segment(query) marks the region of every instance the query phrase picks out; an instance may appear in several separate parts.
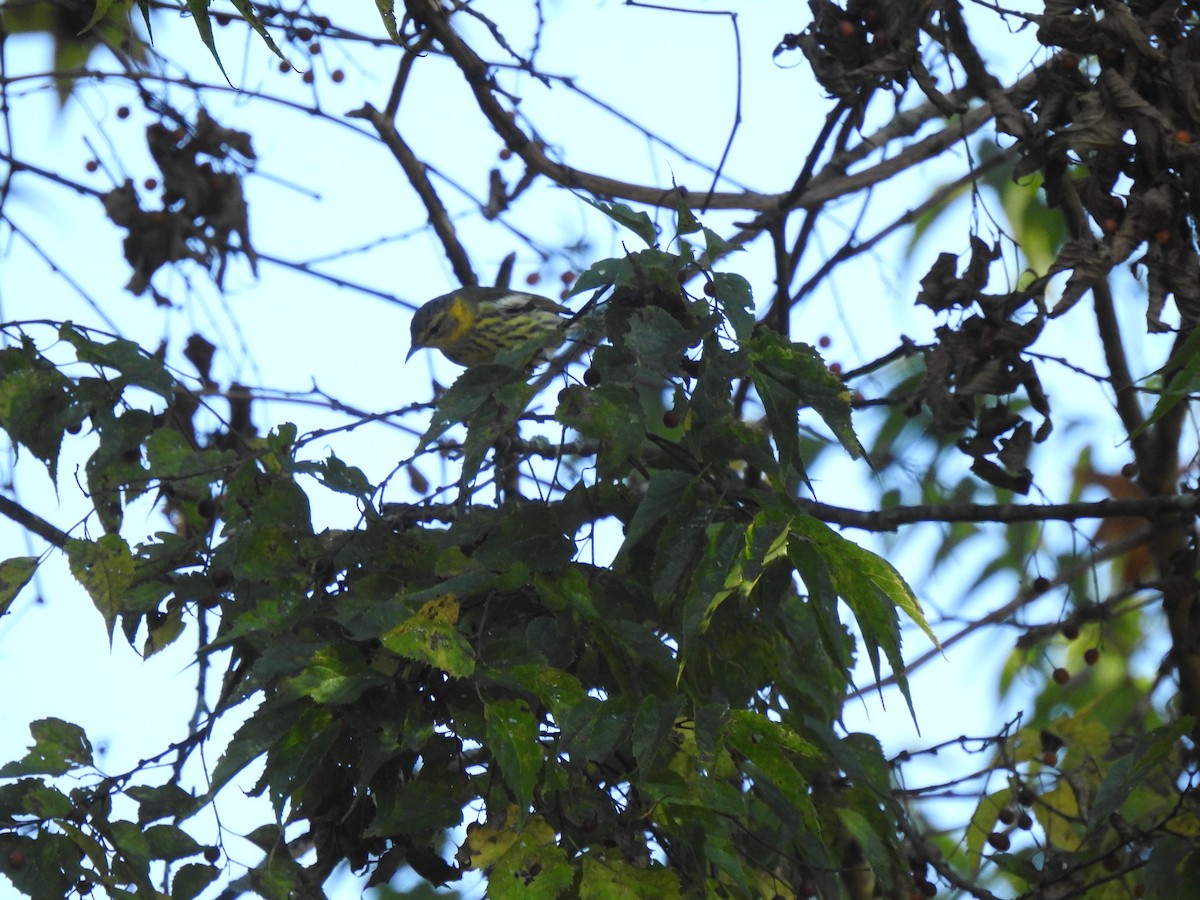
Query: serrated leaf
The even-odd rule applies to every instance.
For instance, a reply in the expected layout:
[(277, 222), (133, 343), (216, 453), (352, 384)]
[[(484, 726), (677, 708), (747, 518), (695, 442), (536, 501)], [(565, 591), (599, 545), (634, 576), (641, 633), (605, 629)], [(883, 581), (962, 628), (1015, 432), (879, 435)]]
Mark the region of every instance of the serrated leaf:
[(524, 809), (533, 804), (535, 787), (546, 758), (539, 742), (538, 724), (525, 701), (517, 699), (484, 704), (487, 745), (499, 766), (504, 781), (513, 792), (520, 807)]
[(221, 870), (214, 866), (196, 863), (189, 863), (179, 868), (171, 880), (171, 900), (193, 900), (221, 874)]
[(657, 241), (657, 228), (645, 211), (635, 210), (623, 203), (602, 201), (583, 196), (584, 202), (603, 213), (619, 225), (631, 231), (643, 240), (648, 246), (653, 247)]
[(187, 0), (187, 5), (197, 28), (203, 44), (209, 49), (227, 83), (230, 82), (215, 45), (215, 41), (208, 9), (211, 0)]
[(51, 717), (32, 722), (29, 727), (34, 743), (22, 760), (11, 762), (0, 768), (0, 777), (18, 777), (24, 775), (44, 775), (61, 776), (79, 767), (93, 765), (92, 747), (83, 729), (75, 724)]
[(376, 0), (376, 6), (388, 35), (396, 44), (404, 44), (398, 32), (394, 9), (394, 0)]
[(122, 608), (122, 603), (134, 583), (135, 561), (125, 540), (118, 535), (107, 534), (95, 541), (73, 539), (69, 541), (66, 548), (71, 572), (87, 591), (93, 602), (104, 618), (110, 639), (112, 638), (116, 618)]
[(260, 37), (270, 50), (282, 61), (290, 63), (269, 34), (262, 20), (255, 10), (250, 0), (229, 0), (232, 4)]
[(102, 19), (106, 16), (114, 1), (115, 0), (95, 0), (95, 9), (92, 16), (84, 27), (80, 30), (79, 34), (83, 34), (89, 31)]
[(127, 384), (143, 388), (168, 400), (172, 399), (176, 381), (162, 363), (148, 354), (138, 343), (120, 338), (105, 342), (94, 340), (67, 322), (59, 328), (59, 337), (74, 346), (78, 361), (119, 371)]
[(555, 412), (556, 419), (579, 432), (582, 436), (601, 442), (597, 460), (597, 469), (603, 477), (621, 476), (631, 468), (631, 458), (636, 458), (645, 439), (645, 410), (637, 393), (627, 386), (603, 384), (591, 390), (571, 388), (564, 393)]
[(633, 866), (613, 855), (590, 852), (584, 855), (582, 862), (582, 877), (579, 884), (579, 900), (614, 900), (612, 898), (654, 900), (671, 900), (682, 896), (678, 873), (659, 865)]
[(817, 554), (824, 571), (805, 574), (805, 568), (813, 562), (801, 554), (791, 554), (793, 562), (806, 582), (811, 576), (818, 582), (825, 579), (853, 613), (863, 637), (876, 679), (881, 676), (879, 652), (882, 648), (912, 715), (915, 716), (900, 649), (900, 633), (895, 609), (901, 609), (936, 645), (937, 641), (924, 616), (916, 597), (901, 575), (886, 560), (842, 537), (824, 523), (812, 517), (800, 516), (792, 521), (792, 530), (795, 537), (804, 541)]
[(516, 563), (522, 564), (531, 573), (550, 572), (567, 565), (575, 554), (575, 544), (565, 534), (553, 510), (533, 505), (515, 509), (500, 520), (473, 554), (473, 560), (498, 573), (505, 573)]
[(35, 557), (14, 557), (0, 563), (0, 617), (5, 614), (18, 593), (32, 578), (37, 570), (39, 559)]
[(625, 538), (613, 562), (613, 568), (619, 570), (635, 547), (676, 507), (680, 495), (695, 478), (688, 473), (670, 468), (652, 471), (649, 482), (643, 489), (643, 494), (631, 519), (625, 529)]
[(1135, 439), (1156, 423), (1178, 405), (1200, 389), (1200, 329), (1192, 329), (1183, 342), (1173, 353), (1161, 371), (1171, 373), (1166, 385), (1150, 414), (1140, 426), (1131, 433), (1130, 438)]
[(381, 643), (391, 651), (407, 658), (428, 663), (454, 677), (468, 678), (475, 670), (474, 652), (470, 644), (455, 628), (458, 615), (458, 603), (452, 595), (446, 595), (423, 604), (419, 612), (380, 637)]
[(1195, 721), (1190, 717), (1183, 717), (1169, 725), (1159, 728), (1139, 737), (1133, 748), (1112, 763), (1096, 790), (1089, 814), (1087, 830), (1091, 831), (1100, 826), (1106, 826), (1112, 814), (1119, 809), (1135, 788), (1142, 784), (1150, 773), (1175, 752), (1180, 738), (1188, 734)]
[(714, 296), (733, 329), (735, 338), (740, 342), (746, 342), (751, 338), (756, 323), (754, 302), (752, 289), (748, 280), (739, 274), (719, 272), (713, 276)]
[(859, 459), (865, 453), (852, 427), (849, 390), (825, 365), (819, 353), (810, 345), (791, 342), (772, 332), (763, 332), (751, 344), (751, 376), (768, 412), (773, 435), (780, 446), (781, 462), (792, 462), (798, 472), (803, 471), (800, 459), (796, 415), (800, 408), (811, 407), (822, 419), (852, 458)]
[(818, 828), (818, 817), (809, 790), (809, 784), (799, 770), (793, 757), (821, 760), (823, 756), (816, 746), (802, 738), (790, 728), (761, 714), (746, 710), (735, 710), (730, 713), (727, 729), (727, 740), (736, 753), (753, 764), (753, 769), (747, 773), (751, 777), (766, 777), (783, 795), (790, 807), (804, 817), (815, 832)]
[(1073, 789), (1065, 778), (1060, 778), (1052, 790), (1042, 794), (1034, 809), (1036, 816), (1044, 831), (1047, 843), (1057, 850), (1073, 851), (1079, 849), (1083, 842), (1077, 831), (1074, 823), (1079, 820), (1078, 800)]

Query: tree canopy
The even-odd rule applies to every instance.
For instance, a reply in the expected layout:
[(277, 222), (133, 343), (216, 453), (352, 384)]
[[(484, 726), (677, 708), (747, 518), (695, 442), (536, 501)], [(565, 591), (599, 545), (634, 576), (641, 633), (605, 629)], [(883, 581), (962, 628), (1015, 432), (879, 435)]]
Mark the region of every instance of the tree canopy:
[[(1189, 404), (1199, 382), (1200, 20), (1191, 2), (1050, 2), (1027, 11), (961, 0), (827, 0), (758, 6), (449, 2), (387, 3), (10, 0), (0, 5), (0, 234), (4, 235), (0, 424), (11, 450), (0, 505), (14, 549), (0, 565), (0, 654), (22, 642), (32, 616), (101, 617), (94, 639), (186, 665), (186, 707), (153, 710), (180, 730), (131, 766), (112, 768), (94, 731), (48, 711), (29, 724), (26, 754), (0, 762), (0, 875), (30, 897), (417, 896), (883, 898), (1170, 898), (1200, 879), (1195, 781), (1200, 685), (1196, 435)], [(404, 354), (412, 310), (461, 284), (540, 292), (571, 308), (568, 340), (550, 355), (524, 345), (467, 369)], [(68, 575), (79, 586), (42, 610), (36, 597)], [(48, 671), (5, 672), (34, 696)], [(114, 706), (115, 728), (139, 714)]]

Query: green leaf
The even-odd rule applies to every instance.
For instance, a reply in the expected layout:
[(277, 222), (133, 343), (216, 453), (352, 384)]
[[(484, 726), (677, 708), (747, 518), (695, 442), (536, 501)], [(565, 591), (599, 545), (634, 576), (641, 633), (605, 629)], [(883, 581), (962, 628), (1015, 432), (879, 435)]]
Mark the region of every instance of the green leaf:
[(1107, 826), (1111, 815), (1118, 810), (1134, 790), (1146, 781), (1147, 777), (1175, 752), (1179, 739), (1189, 733), (1195, 721), (1190, 717), (1183, 717), (1169, 725), (1156, 729), (1139, 737), (1133, 748), (1113, 762), (1096, 790), (1086, 826), (1090, 832), (1099, 827)]
[(882, 648), (911, 713), (915, 716), (905, 674), (904, 662), (900, 652), (900, 635), (896, 612), (899, 607), (936, 645), (936, 638), (925, 619), (915, 595), (899, 573), (887, 561), (840, 536), (824, 523), (812, 517), (800, 516), (792, 521), (793, 536), (814, 550), (823, 571), (811, 571), (812, 558), (789, 550), (789, 554), (806, 583), (826, 580), (854, 614), (865, 643), (876, 679), (881, 677), (879, 652)]
[(732, 710), (728, 720), (727, 741), (736, 754), (748, 760), (753, 766), (747, 773), (750, 778), (765, 777), (782, 793), (788, 805), (803, 816), (812, 831), (819, 830), (817, 813), (810, 795), (808, 782), (797, 766), (796, 758), (805, 758), (819, 763), (824, 757), (818, 748), (781, 723), (773, 721), (764, 715), (747, 710)]
[(143, 388), (168, 400), (172, 400), (176, 382), (164, 365), (148, 353), (138, 344), (132, 341), (120, 339), (104, 342), (94, 341), (68, 322), (59, 327), (59, 337), (75, 347), (78, 361), (118, 371), (126, 384)]
[(394, 9), (394, 0), (376, 0), (376, 5), (379, 12), (386, 31), (390, 38), (397, 44), (404, 44), (398, 32)]
[(106, 16), (114, 0), (95, 0), (95, 9), (92, 16), (87, 23), (79, 33), (83, 34), (89, 31), (101, 20)]
[(473, 559), (481, 565), (502, 574), (510, 570), (514, 563), (522, 565), (532, 573), (548, 572), (561, 568), (570, 562), (575, 552), (575, 544), (565, 534), (553, 510), (536, 504), (515, 509), (501, 519), (473, 554)]
[(5, 614), (18, 593), (32, 578), (36, 572), (39, 561), (37, 557), (14, 557), (0, 563), (0, 617)]
[(451, 595), (445, 595), (424, 604), (419, 612), (381, 636), (380, 640), (385, 647), (401, 656), (430, 664), (454, 677), (467, 678), (475, 671), (474, 652), (470, 644), (455, 628), (458, 617), (458, 601)]
[(751, 343), (751, 377), (767, 411), (775, 440), (780, 446), (781, 462), (793, 464), (797, 472), (803, 472), (803, 463), (800, 459), (796, 414), (801, 407), (810, 407), (820, 416), (852, 458), (858, 459), (865, 453), (851, 425), (850, 392), (842, 382), (828, 370), (816, 349), (807, 344), (793, 343), (772, 332), (763, 331)]
[(267, 46), (277, 57), (285, 62), (289, 62), (268, 32), (262, 20), (257, 14), (250, 0), (229, 0), (232, 4), (255, 31)]
[(113, 633), (116, 618), (122, 609), (122, 604), (134, 583), (135, 561), (125, 540), (118, 535), (108, 534), (95, 541), (73, 539), (69, 541), (66, 548), (71, 572), (87, 591), (93, 602), (104, 618), (110, 639)]
[(92, 748), (83, 729), (76, 725), (57, 718), (45, 718), (31, 723), (29, 727), (34, 743), (25, 757), (19, 761), (10, 762), (0, 769), (0, 777), (12, 777), (37, 774), (60, 776), (80, 767), (93, 765)]
[(753, 294), (749, 281), (739, 274), (718, 272), (713, 275), (714, 296), (734, 330), (735, 337), (739, 343), (745, 343), (751, 338), (756, 322)]
[(373, 687), (388, 681), (385, 676), (368, 665), (359, 652), (344, 644), (333, 644), (317, 651), (302, 672), (298, 675), (283, 681), (283, 688), (297, 696), (304, 696), (324, 705), (342, 705), (352, 703), (360, 698), (364, 692)]
[(187, 0), (187, 5), (195, 23), (203, 43), (209, 49), (223, 76), (229, 81), (228, 77), (215, 45), (215, 41), (208, 9), (211, 0)]
[(196, 863), (192, 863), (179, 867), (171, 881), (171, 900), (193, 900), (221, 874), (221, 870), (214, 866)]
[(636, 211), (624, 203), (602, 201), (582, 196), (584, 202), (603, 213), (619, 225), (631, 231), (643, 240), (648, 246), (652, 247), (657, 243), (658, 230), (646, 213), (642, 211)]
[(144, 834), (150, 858), (171, 861), (199, 854), (204, 848), (189, 834), (176, 826), (168, 824), (155, 824), (145, 829)]
[(1200, 328), (1193, 328), (1179, 347), (1173, 351), (1170, 358), (1160, 371), (1171, 374), (1154, 408), (1144, 422), (1130, 435), (1131, 439), (1137, 438), (1183, 401), (1200, 389)]
[(579, 886), (578, 897), (582, 900), (634, 900), (639, 897), (645, 900), (670, 900), (682, 897), (678, 873), (657, 864), (646, 866), (633, 866), (613, 854), (589, 851), (583, 855), (582, 866), (583, 874)]
[(1180, 886), (1190, 882), (1183, 880), (1184, 869), (1194, 864), (1200, 857), (1194, 838), (1184, 838), (1167, 834), (1158, 838), (1153, 844), (1145, 870), (1144, 880), (1148, 896), (1152, 898), (1168, 898), (1177, 897)]
[(625, 529), (625, 538), (613, 562), (613, 569), (620, 570), (634, 549), (676, 506), (681, 494), (693, 480), (694, 476), (679, 470), (666, 469), (653, 472), (633, 515)]
[(597, 468), (602, 477), (620, 477), (631, 469), (631, 458), (637, 458), (645, 438), (645, 411), (637, 393), (625, 385), (603, 384), (590, 390), (577, 386), (569, 388), (561, 394), (555, 417), (565, 425), (574, 429), (584, 437), (599, 441), (601, 446), (597, 458)]
[(498, 439), (509, 433), (526, 409), (536, 390), (524, 380), (528, 371), (523, 367), (496, 363), (471, 367), (463, 372), (439, 400), (428, 428), (418, 443), (421, 448), (427, 447), (452, 425), (458, 423), (467, 424), (467, 437), (463, 445), (461, 483), (467, 484), (476, 476), (488, 452)]
[(373, 491), (373, 487), (361, 469), (348, 465), (331, 453), (329, 457), (315, 467), (323, 485), (331, 490), (360, 498), (369, 497)]
[(138, 824), (143, 826), (165, 818), (184, 818), (196, 810), (198, 801), (192, 794), (175, 784), (168, 782), (160, 786), (132, 785), (125, 790), (125, 794), (138, 804)]
[(56, 477), (57, 462), (64, 431), (68, 423), (72, 384), (69, 379), (40, 357), (30, 343), (19, 348), (11, 347), (0, 350), (0, 424), (13, 440), (26, 448), (47, 466), (52, 479)]
[(523, 810), (533, 804), (535, 787), (546, 758), (539, 740), (539, 726), (525, 701), (517, 699), (493, 702), (484, 705), (487, 745), (499, 766), (505, 782), (515, 795), (518, 804)]

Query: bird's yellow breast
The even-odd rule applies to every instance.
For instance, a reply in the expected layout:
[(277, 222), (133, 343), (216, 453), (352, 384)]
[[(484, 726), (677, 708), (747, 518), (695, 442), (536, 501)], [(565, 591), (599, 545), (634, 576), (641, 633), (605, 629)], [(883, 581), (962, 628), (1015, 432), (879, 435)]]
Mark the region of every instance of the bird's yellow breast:
[(470, 305), (459, 298), (455, 298), (447, 310), (447, 315), (453, 323), (453, 329), (439, 338), (438, 344), (452, 346), (460, 341), (474, 323), (476, 317)]

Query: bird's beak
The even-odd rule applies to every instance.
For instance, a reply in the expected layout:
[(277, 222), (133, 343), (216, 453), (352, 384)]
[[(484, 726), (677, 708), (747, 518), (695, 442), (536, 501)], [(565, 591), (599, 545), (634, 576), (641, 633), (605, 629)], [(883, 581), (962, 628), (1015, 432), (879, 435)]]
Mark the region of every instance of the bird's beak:
[(405, 358), (405, 364), (409, 361), (415, 352), (421, 348), (415, 344), (410, 347), (410, 348)]

